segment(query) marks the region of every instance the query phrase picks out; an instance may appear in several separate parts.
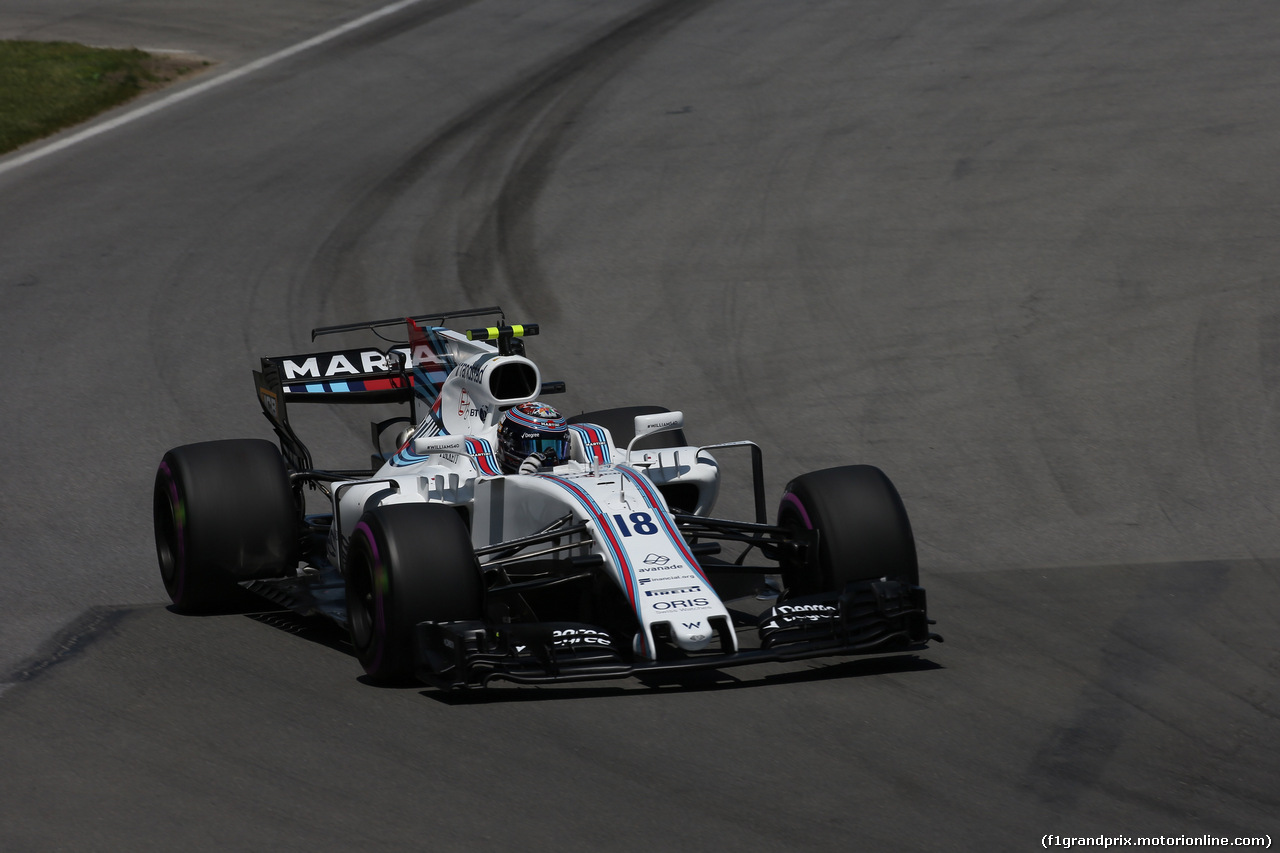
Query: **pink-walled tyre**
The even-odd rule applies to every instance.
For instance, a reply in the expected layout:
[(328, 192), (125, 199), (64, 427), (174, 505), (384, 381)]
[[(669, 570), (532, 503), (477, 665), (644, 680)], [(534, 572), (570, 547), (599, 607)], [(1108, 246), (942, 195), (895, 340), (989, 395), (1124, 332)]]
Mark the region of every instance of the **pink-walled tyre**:
[(781, 566), (790, 596), (840, 590), (850, 582), (885, 578), (918, 585), (919, 572), (914, 538), (905, 508), (895, 487), (880, 469), (864, 464), (819, 470), (799, 476), (786, 486), (778, 511), (778, 526), (819, 531), (819, 547), (816, 561), (796, 560)]
[(351, 535), (346, 561), (348, 626), (355, 653), (368, 676), (377, 681), (400, 681), (412, 676), (415, 668), (414, 631), (419, 621), (444, 622), (478, 620), (481, 614), (481, 577), (467, 527), (456, 509), (438, 504), (412, 503), (378, 507), (365, 513)]
[(299, 516), (294, 494), (279, 450), (269, 441), (251, 439), (207, 442), (176, 447), (165, 454), (156, 474), (153, 495), (153, 520), (161, 579), (176, 609), (186, 612), (218, 612), (244, 599), (236, 581), (285, 576), (296, 569), (299, 550)]

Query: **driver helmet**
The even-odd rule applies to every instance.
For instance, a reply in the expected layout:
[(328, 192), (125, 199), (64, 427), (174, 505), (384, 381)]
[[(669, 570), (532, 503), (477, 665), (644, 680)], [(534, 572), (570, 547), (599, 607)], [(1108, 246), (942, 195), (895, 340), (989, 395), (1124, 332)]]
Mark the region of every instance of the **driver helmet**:
[(567, 461), (569, 456), (568, 427), (565, 419), (555, 408), (540, 402), (525, 402), (506, 410), (498, 429), (499, 448), (502, 470), (507, 474), (516, 474), (529, 455), (537, 453), (543, 458), (543, 464), (548, 467)]

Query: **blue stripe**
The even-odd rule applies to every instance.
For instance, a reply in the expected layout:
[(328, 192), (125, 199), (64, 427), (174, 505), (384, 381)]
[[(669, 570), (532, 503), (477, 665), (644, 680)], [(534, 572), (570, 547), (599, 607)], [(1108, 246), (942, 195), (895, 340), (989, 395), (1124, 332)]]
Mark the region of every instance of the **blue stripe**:
[(578, 434), (583, 443), (584, 451), (587, 455), (589, 463), (598, 452), (601, 457), (598, 461), (602, 464), (608, 464), (611, 460), (611, 452), (604, 439), (604, 431), (592, 425), (570, 425), (569, 429)]
[(435, 360), (424, 365), (416, 364), (412, 365), (412, 373), (417, 380), (414, 384), (420, 398), (428, 404), (432, 403), (438, 398), (442, 384), (456, 365), (456, 359), (448, 353), (448, 349), (440, 334), (443, 327), (429, 326), (422, 330), (425, 335), (427, 348)]
[(644, 495), (647, 505), (655, 510), (655, 514), (660, 521), (670, 541), (684, 557), (692, 570), (710, 587), (710, 583), (681, 536), (671, 523), (666, 510), (662, 508), (647, 479), (628, 468), (619, 466), (618, 470), (628, 479), (633, 482)]
[[(633, 610), (637, 610), (638, 581), (637, 576), (620, 546), (615, 546), (614, 540), (619, 536), (605, 513), (588, 493), (570, 482), (554, 475), (539, 475), (545, 479), (556, 483), (571, 493), (587, 510), (600, 530), (604, 545), (614, 557), (615, 563), (628, 581), (626, 592), (631, 602)], [(647, 634), (642, 624), (639, 633), (644, 652), (651, 657)]]
[(502, 472), (488, 440), (476, 438), (467, 438), (467, 444), (470, 451), (475, 454), (474, 463), (478, 465), (482, 473), (488, 476), (501, 476)]

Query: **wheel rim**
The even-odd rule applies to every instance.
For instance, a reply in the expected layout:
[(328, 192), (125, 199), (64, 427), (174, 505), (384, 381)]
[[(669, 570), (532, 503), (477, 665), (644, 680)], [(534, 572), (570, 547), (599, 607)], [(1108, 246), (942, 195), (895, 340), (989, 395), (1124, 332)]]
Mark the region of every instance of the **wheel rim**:
[(373, 598), (371, 568), (364, 548), (360, 548), (360, 558), (352, 568), (349, 581), (351, 589), (348, 606), (349, 610), (348, 616), (352, 641), (358, 652), (362, 653), (371, 646), (373, 635)]
[(166, 466), (161, 467), (166, 475), (161, 483), (157, 484), (154, 500), (154, 518), (158, 561), (163, 581), (170, 592), (180, 595), (181, 568), (184, 556), (183, 535), (184, 512), (175, 484)]
[(354, 646), (362, 653), (368, 650), (373, 641), (372, 619), (370, 615), (373, 605), (371, 593), (366, 592), (357, 594), (354, 598), (354, 605), (351, 609), (350, 618), (350, 627)]
[(379, 640), (381, 624), (378, 600), (375, 587), (378, 558), (375, 543), (371, 540), (372, 532), (362, 524), (357, 526), (357, 541), (352, 551), (353, 560), (348, 577), (348, 628), (357, 656), (368, 671), (376, 671), (381, 664), (382, 650)]
[[(805, 594), (818, 591), (823, 587), (824, 574), (821, 556), (816, 554), (816, 566), (806, 566), (803, 560), (794, 559), (780, 566), (789, 594)], [(784, 495), (778, 511), (778, 526), (797, 531), (813, 530), (817, 527), (803, 503), (797, 495), (787, 491)]]

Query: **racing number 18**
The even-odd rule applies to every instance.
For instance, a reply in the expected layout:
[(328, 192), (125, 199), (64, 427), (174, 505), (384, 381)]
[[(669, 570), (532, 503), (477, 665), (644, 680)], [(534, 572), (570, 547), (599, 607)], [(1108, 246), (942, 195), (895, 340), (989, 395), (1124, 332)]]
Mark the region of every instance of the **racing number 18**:
[(623, 536), (629, 538), (632, 534), (632, 529), (638, 535), (651, 535), (658, 532), (658, 527), (653, 523), (652, 518), (648, 513), (640, 512), (630, 513), (629, 519), (631, 523), (630, 529), (621, 514), (614, 514), (613, 518)]

